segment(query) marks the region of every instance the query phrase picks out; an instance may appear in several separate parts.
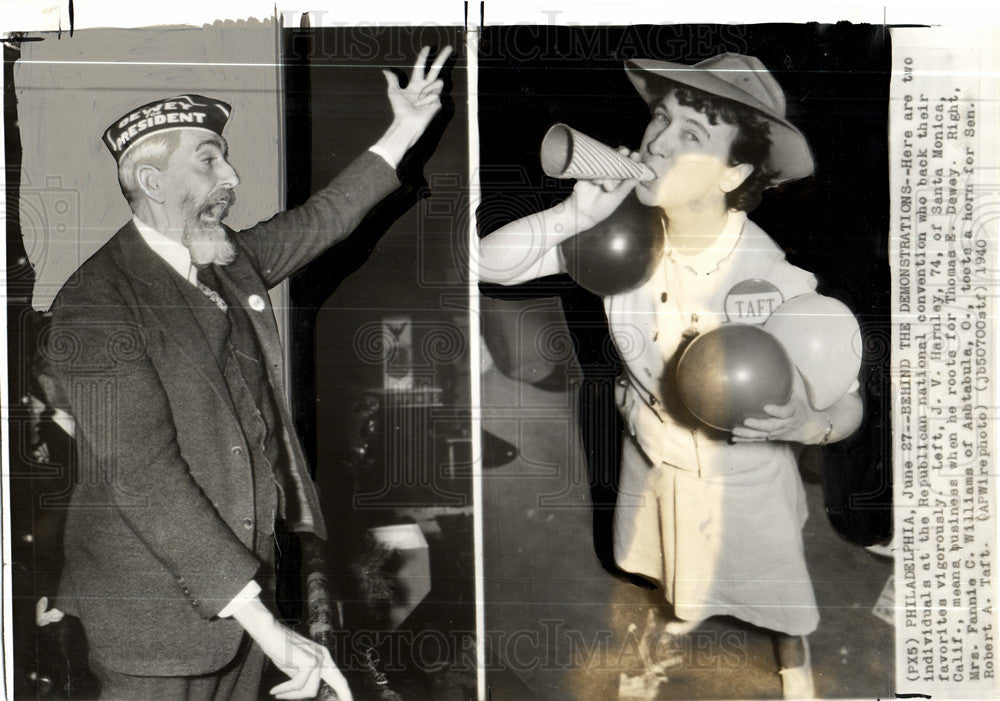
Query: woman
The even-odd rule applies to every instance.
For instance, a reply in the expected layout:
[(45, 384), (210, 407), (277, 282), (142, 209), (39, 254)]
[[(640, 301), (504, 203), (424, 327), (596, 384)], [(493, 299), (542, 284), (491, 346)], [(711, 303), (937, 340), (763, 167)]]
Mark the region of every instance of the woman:
[(673, 636), (688, 632), (711, 615), (731, 615), (774, 632), (785, 698), (811, 697), (814, 693), (806, 636), (817, 627), (818, 614), (804, 557), (801, 533), (807, 511), (794, 453), (794, 444), (825, 444), (848, 437), (861, 425), (862, 407), (856, 385), (826, 410), (814, 409), (797, 372), (791, 398), (785, 405), (764, 407), (769, 418), (749, 419), (729, 433), (707, 428), (692, 417), (676, 395), (675, 363), (692, 337), (726, 323), (762, 323), (782, 301), (815, 291), (816, 278), (786, 261), (780, 248), (746, 216), (769, 186), (808, 176), (813, 170), (812, 154), (802, 134), (785, 117), (785, 98), (780, 86), (756, 58), (727, 53), (690, 66), (650, 60), (628, 61), (626, 73), (653, 113), (637, 153), (622, 152), (648, 166), (656, 176), (651, 181), (578, 182), (569, 198), (556, 207), (508, 224), (483, 239), (481, 279), (511, 285), (566, 270), (558, 244), (608, 218), (632, 191), (641, 203), (661, 209), (666, 252), (654, 274), (639, 287), (603, 298), (612, 334), (626, 366), (618, 384), (617, 403), (626, 425), (614, 530), (615, 558), (622, 568), (658, 581), (675, 617), (664, 629)]

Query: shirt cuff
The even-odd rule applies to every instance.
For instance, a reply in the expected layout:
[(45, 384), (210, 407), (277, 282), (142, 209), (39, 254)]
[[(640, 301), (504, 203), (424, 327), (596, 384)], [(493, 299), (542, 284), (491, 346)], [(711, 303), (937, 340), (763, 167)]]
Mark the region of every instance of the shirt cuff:
[(218, 618), (229, 618), (243, 605), (257, 598), (261, 592), (261, 587), (252, 579), (218, 614)]
[(72, 415), (58, 408), (54, 408), (51, 420), (62, 429), (65, 433), (71, 437), (75, 437), (75, 420)]
[(394, 161), (394, 159), (390, 157), (386, 150), (377, 145), (373, 145), (367, 150), (379, 156), (394, 170), (398, 167), (399, 163)]

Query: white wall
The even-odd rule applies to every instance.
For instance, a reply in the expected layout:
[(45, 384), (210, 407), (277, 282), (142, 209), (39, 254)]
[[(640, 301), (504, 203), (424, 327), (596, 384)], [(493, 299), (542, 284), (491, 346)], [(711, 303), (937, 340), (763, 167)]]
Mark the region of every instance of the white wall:
[(240, 230), (278, 211), (283, 198), (281, 127), (276, 23), (222, 21), (199, 28), (89, 29), (24, 43), (15, 71), (18, 119), (23, 151), (20, 216), (25, 246), (37, 277), (33, 302), (36, 309), (46, 310), (66, 278), (132, 216), (117, 183), (116, 163), (100, 139), (107, 126), (134, 107), (159, 98), (190, 92), (219, 98), (233, 105), (233, 114), (225, 133), (230, 145), (231, 160), (241, 177), (236, 206), (227, 223)]

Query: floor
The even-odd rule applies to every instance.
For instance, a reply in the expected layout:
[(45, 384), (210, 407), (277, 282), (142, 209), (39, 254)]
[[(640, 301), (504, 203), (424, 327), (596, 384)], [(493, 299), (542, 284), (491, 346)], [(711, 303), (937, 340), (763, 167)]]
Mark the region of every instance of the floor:
[[(483, 372), (484, 429), (520, 447), (517, 460), (485, 472), (483, 488), (485, 598), (488, 699), (608, 699), (620, 697), (621, 673), (638, 672), (643, 658), (642, 636), (649, 607), (657, 601), (657, 591), (608, 572), (596, 558), (592, 530), (594, 516), (575, 414), (574, 382), (568, 389), (544, 390), (510, 379), (492, 367)], [(816, 476), (804, 475), (811, 514), (804, 531), (808, 562), (821, 612), (820, 628), (810, 637), (815, 682), (819, 697), (891, 698), (894, 651), (893, 627), (871, 612), (892, 571), (891, 561), (877, 557), (839, 537), (825, 518), (821, 484)], [(657, 647), (652, 657), (669, 665), (667, 682), (646, 697), (668, 699), (781, 698), (781, 687), (769, 634), (732, 618), (709, 619), (689, 636)]]

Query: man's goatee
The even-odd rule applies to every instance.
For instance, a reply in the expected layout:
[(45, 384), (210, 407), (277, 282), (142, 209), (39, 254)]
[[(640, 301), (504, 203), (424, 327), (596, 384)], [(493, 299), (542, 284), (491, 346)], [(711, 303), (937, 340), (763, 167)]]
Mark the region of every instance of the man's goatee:
[(182, 241), (188, 248), (193, 262), (199, 266), (212, 264), (221, 265), (227, 265), (235, 259), (236, 254), (235, 247), (222, 225), (216, 222), (207, 222), (200, 220), (188, 224), (185, 229)]

